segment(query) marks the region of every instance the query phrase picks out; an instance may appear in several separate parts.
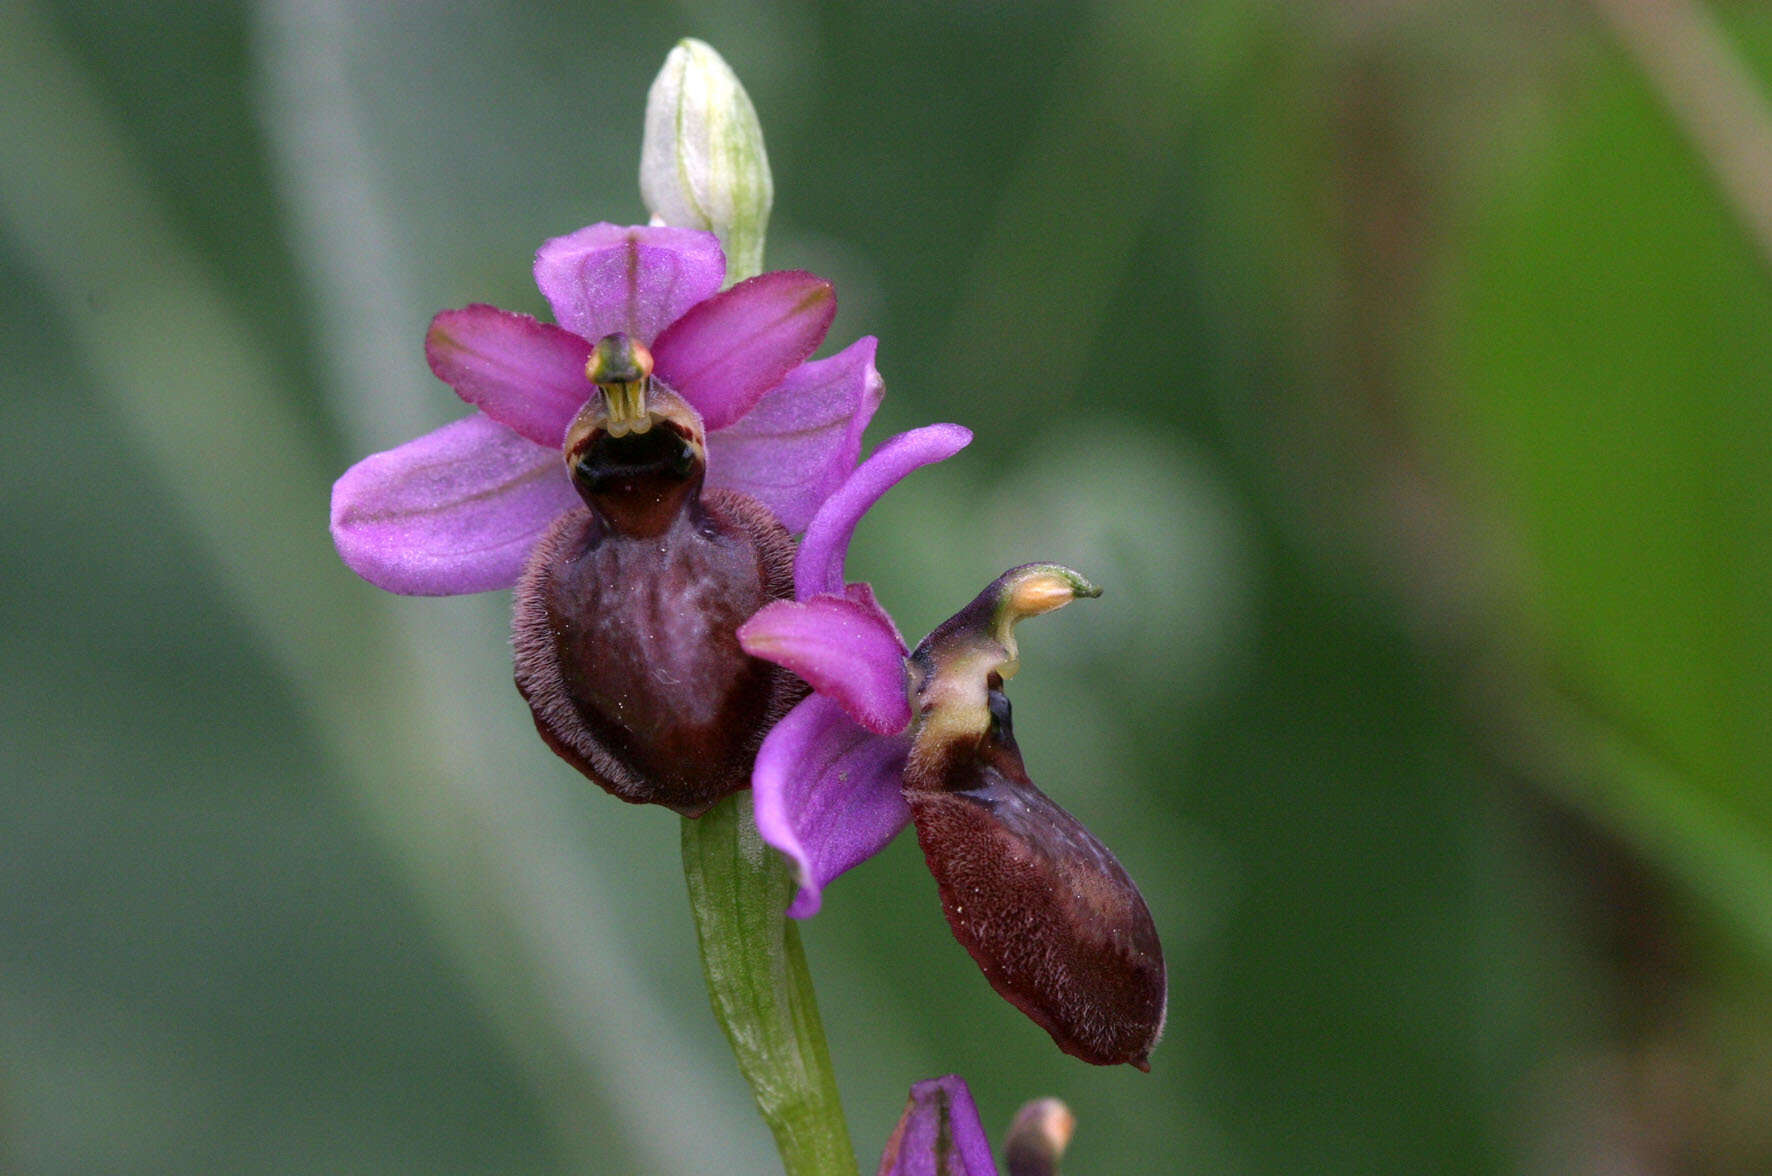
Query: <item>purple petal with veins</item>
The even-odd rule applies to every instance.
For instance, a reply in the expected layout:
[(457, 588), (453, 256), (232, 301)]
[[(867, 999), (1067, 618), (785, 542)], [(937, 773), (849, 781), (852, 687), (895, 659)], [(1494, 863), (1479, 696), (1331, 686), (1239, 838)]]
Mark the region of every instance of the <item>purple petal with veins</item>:
[(724, 279), (725, 259), (714, 233), (660, 226), (622, 226), (601, 222), (544, 243), (535, 256), (534, 277), (560, 326), (592, 343), (610, 333), (622, 332), (648, 346), (669, 326), (697, 304), (717, 294)]
[(426, 354), (433, 372), (461, 396), (488, 416), (541, 446), (557, 448), (573, 418), (595, 389), (584, 373), (590, 347), (583, 339), (559, 327), (487, 305), (477, 304), (435, 315), (426, 338)]
[(749, 413), (708, 438), (708, 486), (727, 487), (750, 494), (770, 509), (790, 532), (803, 532), (817, 508), (857, 465), (863, 432), (880, 404), (885, 385), (874, 365), (877, 340), (866, 336), (832, 357), (802, 364), (764, 395)]
[(400, 446), (362, 459), (335, 482), (331, 505), (331, 532), (342, 560), (367, 581), (392, 592), (420, 595), (448, 595), (511, 587), (539, 537), (559, 514), (578, 505), (577, 494), (562, 473), (559, 449), (540, 447), (479, 412)]
[(801, 600), (822, 592), (842, 593), (844, 582), (844, 562), (851, 537), (859, 520), (887, 490), (917, 468), (948, 458), (971, 442), (972, 431), (955, 424), (934, 424), (900, 434), (880, 445), (819, 508), (808, 526), (795, 563), (795, 595)]
[(753, 775), (755, 818), (763, 840), (790, 857), (800, 887), (787, 913), (799, 919), (819, 911), (822, 890), (832, 879), (882, 850), (909, 822), (909, 809), (901, 794), (902, 769), (909, 745), (909, 735), (878, 736), (853, 722), (836, 702), (815, 694), (801, 701), (767, 736), (759, 751)]
[(830, 282), (802, 271), (777, 271), (758, 275), (690, 308), (651, 343), (656, 373), (701, 413), (709, 432), (725, 428), (740, 419), (816, 349), (824, 337), (835, 314), (836, 300)]

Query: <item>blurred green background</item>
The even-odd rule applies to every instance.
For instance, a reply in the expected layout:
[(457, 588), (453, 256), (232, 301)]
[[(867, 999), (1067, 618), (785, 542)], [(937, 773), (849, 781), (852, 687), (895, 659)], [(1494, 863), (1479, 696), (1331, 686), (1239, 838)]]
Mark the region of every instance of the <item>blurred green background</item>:
[(1772, 1171), (1772, 551), (1771, 14), (1763, 4), (1076, 0), (851, 3), (10, 3), (0, 5), (0, 467), (0, 1170), (24, 1173), (768, 1173), (777, 1165), (701, 992), (671, 814), (617, 805), (546, 752), (509, 682), (505, 598), (385, 598), (339, 566), (324, 528), (329, 481), (356, 458), (462, 414), (421, 355), (429, 315), (474, 300), (544, 314), (528, 265), (539, 242), (594, 220), (642, 218), (634, 177), (646, 84), (678, 36), (705, 37), (733, 62), (761, 113), (778, 187), (768, 261), (833, 277), (842, 307), (832, 343), (874, 332), (890, 393), (869, 440), (934, 419), (966, 422), (980, 438), (961, 458), (908, 480), (865, 523), (851, 558), (914, 639), (1012, 563), (1060, 559), (1107, 587), (1104, 599), (1025, 627), (1016, 726), (1033, 776), (1119, 853), (1157, 915), (1171, 964), (1170, 1028), (1149, 1075), (1084, 1067), (994, 996), (947, 931), (910, 839), (841, 881), (804, 931), (864, 1171), (919, 1077), (965, 1074), (995, 1136), (1022, 1099), (1055, 1093), (1079, 1115), (1068, 1173), (1740, 1173)]

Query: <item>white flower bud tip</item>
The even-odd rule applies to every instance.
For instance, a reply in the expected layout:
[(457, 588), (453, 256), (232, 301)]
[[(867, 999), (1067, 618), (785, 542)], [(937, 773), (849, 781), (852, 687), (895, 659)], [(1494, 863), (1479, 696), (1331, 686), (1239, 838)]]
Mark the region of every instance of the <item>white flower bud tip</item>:
[(749, 98), (734, 72), (714, 49), (699, 40), (685, 38), (670, 52), (648, 95), (639, 177), (641, 195), (655, 223), (715, 231), (727, 255), (727, 282), (735, 282), (761, 272), (763, 244), (773, 197), (773, 186), (759, 121)]

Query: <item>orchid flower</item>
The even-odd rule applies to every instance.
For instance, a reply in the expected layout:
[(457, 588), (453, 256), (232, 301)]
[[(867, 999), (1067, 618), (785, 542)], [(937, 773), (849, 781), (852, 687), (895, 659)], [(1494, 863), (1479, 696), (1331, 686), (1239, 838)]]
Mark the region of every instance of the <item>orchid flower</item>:
[[(874, 363), (877, 341), (867, 336), (827, 359), (804, 362), (823, 339), (836, 310), (830, 283), (798, 270), (766, 273), (721, 292), (726, 260), (713, 233), (676, 228), (599, 223), (544, 243), (535, 257), (534, 277), (559, 326), (481, 304), (437, 314), (425, 339), (429, 366), (477, 413), (354, 465), (333, 487), (332, 534), (344, 563), (373, 584), (402, 594), (449, 595), (511, 587), (544, 530), (580, 502), (560, 457), (567, 429), (586, 404), (607, 392), (586, 371), (598, 341), (617, 333), (650, 350), (653, 381), (676, 391), (708, 433), (707, 485), (743, 491), (764, 504), (790, 532), (798, 532), (856, 462), (862, 433), (884, 394)], [(641, 405), (633, 413), (636, 430), (645, 418)]]
[(622, 800), (664, 803), (690, 816), (748, 783), (752, 758), (763, 733), (803, 689), (790, 676), (744, 655), (732, 633), (766, 601), (789, 595), (792, 531), (800, 530), (856, 463), (861, 435), (884, 393), (871, 336), (824, 360), (807, 362), (836, 313), (830, 283), (796, 270), (764, 273), (721, 292), (726, 260), (713, 232), (597, 224), (543, 244), (533, 274), (559, 325), (480, 304), (441, 313), (431, 323), (425, 346), (432, 370), (479, 412), (354, 465), (333, 487), (332, 533), (344, 563), (380, 588), (411, 594), (456, 594), (519, 586), (513, 629), (517, 682), (551, 748)]
[(894, 437), (862, 463), (813, 518), (794, 563), (795, 600), (767, 604), (737, 631), (745, 651), (791, 669), (814, 689), (764, 739), (753, 774), (756, 819), (761, 838), (788, 857), (799, 885), (788, 913), (805, 918), (818, 910), (824, 885), (882, 849), (912, 821), (952, 930), (997, 991), (1050, 1033), (1062, 1050), (1096, 1064), (1128, 1063), (1143, 1069), (1164, 1025), (1166, 980), (1155, 924), (1137, 889), (1111, 852), (1029, 780), (1014, 739), (1004, 683), (1019, 667), (1014, 624), (1101, 591), (1070, 569), (1038, 563), (1009, 570), (911, 651), (867, 584), (844, 581), (845, 556), (855, 525), (884, 492), (914, 469), (950, 455), (971, 439), (958, 425), (933, 425)]

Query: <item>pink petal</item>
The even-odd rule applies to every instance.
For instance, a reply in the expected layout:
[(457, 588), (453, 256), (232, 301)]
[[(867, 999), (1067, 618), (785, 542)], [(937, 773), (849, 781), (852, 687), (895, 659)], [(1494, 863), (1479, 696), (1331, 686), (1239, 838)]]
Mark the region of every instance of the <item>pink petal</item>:
[(391, 592), (420, 595), (451, 595), (499, 589), (513, 585), (531, 549), (554, 518), (578, 504), (557, 449), (540, 447), (478, 412), (396, 448), (364, 458), (337, 480), (332, 494), (331, 529), (341, 559), (364, 579)]
[(830, 358), (802, 364), (760, 399), (749, 413), (709, 438), (708, 485), (748, 492), (769, 508), (790, 532), (802, 532), (817, 509), (854, 467), (860, 452), (862, 435), (884, 395), (884, 383), (874, 365), (877, 340), (866, 336)]
[(971, 431), (956, 424), (934, 424), (900, 434), (880, 445), (820, 507), (806, 530), (795, 563), (795, 595), (802, 600), (822, 592), (842, 592), (845, 556), (855, 527), (869, 508), (889, 489), (915, 469), (948, 458), (971, 442)]
[(879, 602), (870, 584), (866, 582), (856, 582), (844, 585), (842, 595), (876, 614), (889, 627), (893, 637), (901, 651), (907, 651), (911, 648), (904, 640), (895, 623)]
[(912, 717), (907, 699), (904, 661), (907, 651), (893, 624), (869, 593), (867, 598), (821, 594), (803, 602), (776, 601), (764, 606), (738, 629), (738, 640), (747, 653), (793, 670), (819, 693), (836, 701), (857, 723), (881, 735), (904, 731)]
[(825, 336), (837, 308), (831, 283), (801, 271), (777, 271), (758, 275), (693, 307), (660, 335), (652, 346), (657, 375), (687, 399), (702, 415), (709, 432), (727, 427), (750, 411), (761, 398), (813, 352)]
[(810, 917), (820, 909), (822, 888), (842, 873), (882, 850), (909, 822), (909, 811), (901, 791), (902, 768), (909, 749), (909, 735), (880, 736), (855, 724), (834, 701), (815, 694), (799, 703), (770, 733), (759, 750), (753, 774), (755, 817), (762, 839), (788, 856), (794, 864), (800, 888), (787, 913), (796, 918)]
[(877, 1176), (998, 1176), (998, 1168), (968, 1087), (958, 1076), (951, 1075), (913, 1084), (907, 1106), (885, 1149)]
[(690, 308), (718, 292), (724, 278), (725, 258), (713, 233), (672, 227), (628, 226), (600, 223), (545, 242), (536, 255), (533, 277), (550, 304), (557, 324), (591, 343), (610, 333), (623, 332), (648, 345)]
[(480, 304), (435, 315), (426, 338), (426, 354), (433, 372), (466, 400), (495, 420), (541, 446), (558, 448), (570, 422), (595, 389), (584, 373), (590, 346), (575, 334), (533, 318)]

